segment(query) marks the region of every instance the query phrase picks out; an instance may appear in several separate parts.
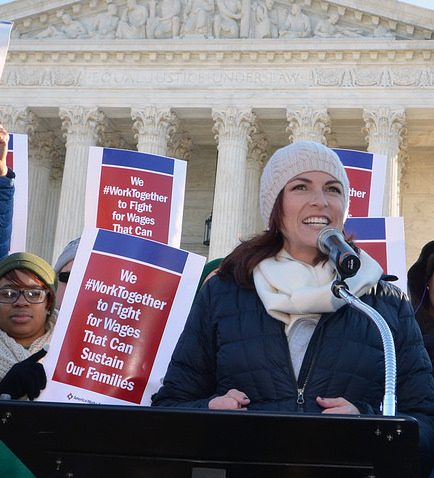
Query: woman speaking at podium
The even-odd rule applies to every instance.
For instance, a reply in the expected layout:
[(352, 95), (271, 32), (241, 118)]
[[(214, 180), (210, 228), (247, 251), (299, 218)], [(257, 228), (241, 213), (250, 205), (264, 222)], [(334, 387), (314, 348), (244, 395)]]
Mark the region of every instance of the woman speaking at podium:
[[(380, 335), (374, 323), (333, 295), (331, 286), (336, 278), (335, 265), (317, 246), (318, 233), (324, 226), (332, 226), (342, 231), (349, 205), (349, 181), (337, 154), (320, 143), (300, 141), (280, 149), (271, 157), (262, 174), (260, 192), (261, 214), (268, 229), (263, 233), (240, 244), (222, 263), (217, 274), (206, 282), (197, 297), (174, 352), (161, 388), (153, 397), (152, 405), (156, 406), (243, 410), (262, 410), (338, 414), (380, 414), (384, 390), (384, 354)], [(380, 265), (364, 251), (360, 251), (360, 268), (356, 275), (346, 280), (350, 291), (376, 310), (387, 322), (393, 335), (397, 354), (397, 413), (414, 416), (419, 422), (423, 476), (427, 476), (432, 467), (434, 454), (434, 389), (430, 363), (410, 303), (401, 290), (383, 279)]]

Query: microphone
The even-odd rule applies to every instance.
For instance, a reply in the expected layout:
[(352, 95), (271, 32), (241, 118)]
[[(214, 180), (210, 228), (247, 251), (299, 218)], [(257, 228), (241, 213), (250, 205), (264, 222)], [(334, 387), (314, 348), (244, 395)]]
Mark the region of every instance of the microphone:
[(338, 228), (330, 226), (326, 226), (319, 231), (317, 239), (317, 246), (320, 251), (325, 254), (328, 255), (333, 262), (337, 271), (341, 276), (343, 280), (349, 277), (353, 277), (358, 271), (361, 264), (359, 256), (345, 241), (343, 234)]

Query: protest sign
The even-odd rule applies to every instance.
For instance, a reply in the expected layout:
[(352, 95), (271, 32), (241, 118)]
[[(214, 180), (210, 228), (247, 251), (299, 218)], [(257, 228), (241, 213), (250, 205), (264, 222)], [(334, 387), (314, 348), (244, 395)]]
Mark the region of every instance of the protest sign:
[[(10, 137), (8, 148), (7, 161), (8, 167), (15, 171), (17, 178), (15, 182), (14, 209), (10, 250), (13, 251), (24, 251), (26, 247), (27, 211), (28, 187), (28, 158), (27, 135), (19, 134), (12, 134), (14, 131), (9, 131)], [(0, 77), (2, 76), (7, 55), (13, 22), (9, 21), (0, 21)]]
[(90, 147), (86, 192), (85, 225), (146, 238), (176, 247), (180, 247), (186, 173), (186, 161), (133, 151), (106, 148)]
[(12, 229), (10, 251), (26, 251), (27, 212), (28, 196), (28, 139), (27, 135), (21, 134), (10, 134), (7, 158), (7, 165), (16, 173), (14, 201), (14, 210), (12, 222)]
[(2, 75), (3, 71), (9, 46), (10, 36), (13, 24), (13, 22), (9, 21), (0, 21), (0, 78)]
[(404, 222), (403, 217), (378, 217), (376, 218), (348, 218), (345, 223), (345, 231), (347, 236), (353, 236), (357, 246), (364, 250), (380, 264), (386, 274), (396, 275), (399, 280), (393, 283), (401, 288), (406, 293), (407, 289), (405, 243)]
[(86, 227), (83, 232), (49, 351), (44, 362), (48, 380), (47, 387), (40, 396), (40, 400), (135, 405), (149, 405), (151, 396), (160, 386), (173, 350), (188, 315), (203, 267), (206, 258), (158, 242), (105, 230)]
[(350, 199), (349, 216), (354, 217), (373, 217), (382, 215), (382, 210), (384, 190), (387, 156), (359, 151), (340, 149), (334, 149), (343, 163), (345, 169), (349, 180), (350, 186), (349, 195)]

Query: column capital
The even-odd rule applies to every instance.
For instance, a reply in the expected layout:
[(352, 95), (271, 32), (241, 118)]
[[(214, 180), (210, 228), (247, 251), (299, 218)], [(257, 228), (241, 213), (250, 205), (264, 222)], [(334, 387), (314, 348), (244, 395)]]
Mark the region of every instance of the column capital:
[(137, 141), (137, 147), (139, 151), (144, 151), (156, 154), (166, 155), (167, 151), (167, 144), (169, 139), (176, 131), (179, 125), (179, 121), (176, 115), (171, 108), (163, 107), (158, 107), (154, 105), (131, 108), (131, 116), (134, 122), (133, 127)]
[(115, 131), (110, 131), (104, 130), (101, 135), (101, 144), (108, 148), (122, 149), (131, 150), (135, 147), (127, 141), (119, 132)]
[(174, 158), (190, 161), (196, 148), (194, 143), (192, 139), (182, 133), (176, 133), (172, 135), (168, 144), (168, 148), (167, 155)]
[(314, 141), (327, 145), (327, 135), (331, 133), (330, 122), (330, 117), (326, 108), (316, 108), (304, 106), (298, 109), (287, 109), (286, 114), (287, 120), (289, 124), (286, 130), (289, 134), (290, 143), (297, 141), (304, 140)]
[(216, 133), (215, 139), (219, 144), (226, 143), (237, 144), (243, 146), (251, 141), (250, 135), (256, 132), (255, 122), (256, 124), (256, 114), (252, 112), (252, 109), (241, 109), (234, 107), (228, 107), (226, 108), (212, 108), (212, 116), (214, 123), (213, 132)]
[(264, 167), (270, 156), (268, 148), (268, 142), (264, 133), (255, 133), (251, 135), (251, 141), (248, 146), (247, 162), (248, 166), (256, 168), (260, 170)]
[(383, 154), (389, 157), (396, 156), (399, 152), (401, 143), (406, 131), (406, 113), (404, 108), (392, 108), (381, 106), (383, 107), (364, 109), (363, 114), (365, 125), (362, 132), (366, 133), (365, 139), (368, 145), (368, 151)]
[(68, 142), (78, 142), (89, 143), (94, 145), (98, 144), (99, 139), (104, 130), (105, 114), (96, 107), (84, 107), (78, 105), (59, 107), (59, 115), (62, 121), (62, 130)]
[(36, 163), (45, 162), (50, 168), (50, 179), (55, 179), (62, 177), (63, 173), (66, 150), (65, 145), (51, 130), (46, 132), (36, 132), (30, 145), (29, 146), (29, 161), (32, 161)]
[(29, 142), (39, 124), (39, 120), (33, 111), (25, 106), (1, 105), (0, 106), (1, 123), (8, 132), (19, 134), (27, 134), (29, 137)]
[(43, 161), (45, 160), (53, 164), (63, 162), (65, 154), (65, 144), (55, 135), (53, 131), (45, 131), (43, 132), (36, 132), (34, 135), (31, 147), (29, 150), (29, 159), (36, 161)]

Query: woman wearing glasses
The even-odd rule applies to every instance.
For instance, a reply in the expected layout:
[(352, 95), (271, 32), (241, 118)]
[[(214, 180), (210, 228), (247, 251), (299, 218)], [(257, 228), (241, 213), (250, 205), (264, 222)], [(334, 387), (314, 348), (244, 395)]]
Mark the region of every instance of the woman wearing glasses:
[(57, 286), (56, 274), (49, 264), (38, 256), (28, 253), (15, 253), (0, 261), (0, 394), (8, 395), (14, 399), (21, 398), (26, 396), (32, 400), (37, 397), (46, 384), (46, 376), (42, 364), (37, 361), (46, 354), (43, 347), (50, 342), (57, 317), (55, 310), (55, 294)]

